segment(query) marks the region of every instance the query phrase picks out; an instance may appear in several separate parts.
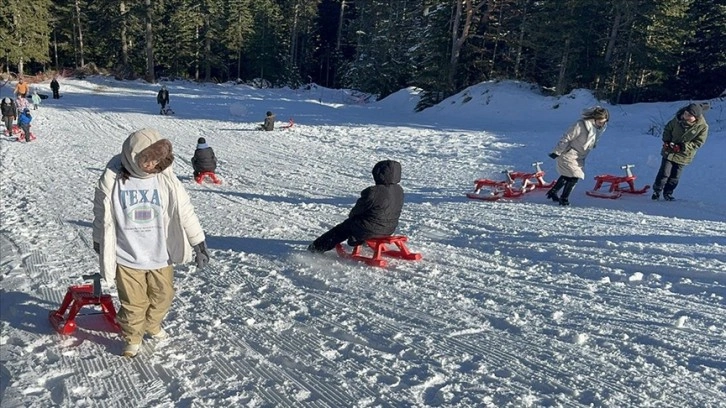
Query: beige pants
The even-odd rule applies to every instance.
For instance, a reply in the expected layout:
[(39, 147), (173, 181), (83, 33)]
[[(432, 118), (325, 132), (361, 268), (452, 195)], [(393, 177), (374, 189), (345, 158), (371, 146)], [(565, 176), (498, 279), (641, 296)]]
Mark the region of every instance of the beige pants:
[(117, 320), (122, 330), (122, 334), (126, 342), (130, 344), (137, 344), (141, 343), (145, 332), (156, 334), (161, 328), (161, 323), (170, 308), (175, 292), (173, 285), (173, 269), (171, 265), (160, 269), (146, 270), (133, 269), (122, 265), (117, 265), (117, 272), (116, 279), (121, 307), (117, 316)]

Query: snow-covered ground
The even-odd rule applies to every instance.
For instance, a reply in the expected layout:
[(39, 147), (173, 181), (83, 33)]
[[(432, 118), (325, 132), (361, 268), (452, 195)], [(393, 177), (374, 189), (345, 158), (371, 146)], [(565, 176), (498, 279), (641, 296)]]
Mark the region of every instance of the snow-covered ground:
[[(61, 100), (46, 99), (34, 117), (35, 141), (25, 145), (5, 137), (0, 143), (0, 325), (0, 402), (1, 407), (446, 407), (726, 407), (726, 163), (726, 102), (715, 99), (707, 117), (712, 129), (707, 143), (684, 173), (674, 202), (651, 202), (649, 194), (610, 200), (586, 196), (596, 174), (622, 174), (621, 165), (635, 164), (636, 188), (652, 182), (659, 163), (659, 129), (686, 102), (611, 106), (611, 122), (600, 144), (587, 161), (586, 179), (577, 185), (568, 209), (547, 201), (541, 189), (516, 200), (487, 202), (465, 199), (476, 177), (502, 179), (502, 169), (529, 171), (534, 161), (543, 161), (547, 181), (556, 178), (554, 163), (546, 155), (583, 109), (598, 102), (583, 90), (560, 98), (542, 97), (523, 83), (482, 83), (421, 113), (414, 113), (415, 92), (406, 89), (380, 102), (364, 104), (352, 93), (316, 88), (309, 90), (259, 90), (241, 86), (168, 82), (175, 116), (159, 116), (155, 98), (158, 85), (93, 78), (61, 82)], [(176, 298), (165, 324), (172, 337), (156, 345), (149, 340), (135, 360), (119, 357), (122, 343), (97, 314), (78, 317), (79, 329), (70, 337), (53, 332), (47, 314), (58, 308), (68, 286), (82, 283), (81, 276), (98, 270), (91, 240), (93, 188), (103, 168), (132, 130), (154, 126), (174, 143), (176, 172), (188, 190), (207, 235), (213, 262), (205, 271), (188, 264), (176, 267)], [(421, 262), (392, 260), (386, 270), (343, 260), (333, 252), (318, 257), (304, 251), (309, 241), (344, 219), (362, 189), (373, 183), (369, 169), (382, 158), (401, 161), (406, 202), (398, 231), (410, 237), (410, 249), (423, 254)], [(198, 137), (204, 136), (218, 154), (223, 185), (193, 183), (190, 162)], [(280, 124), (293, 117), (295, 128), (270, 133), (254, 131), (268, 109), (276, 113)], [(105, 284), (104, 290), (116, 297), (115, 288)]]

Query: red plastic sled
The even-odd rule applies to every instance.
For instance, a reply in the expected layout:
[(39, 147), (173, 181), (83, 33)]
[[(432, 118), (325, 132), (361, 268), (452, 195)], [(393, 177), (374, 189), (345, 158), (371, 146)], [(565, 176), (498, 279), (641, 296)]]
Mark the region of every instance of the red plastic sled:
[(201, 184), (204, 180), (205, 178), (209, 178), (214, 184), (221, 184), (222, 182), (217, 176), (214, 172), (203, 172), (194, 178), (197, 184)]
[[(593, 197), (602, 198), (616, 199), (621, 197), (623, 193), (634, 194), (645, 194), (649, 189), (651, 185), (646, 185), (640, 189), (635, 189), (634, 182), (636, 176), (632, 173), (631, 168), (636, 167), (633, 165), (625, 165), (620, 168), (625, 170), (626, 176), (602, 175), (595, 176), (596, 184), (593, 190), (589, 191), (586, 191), (586, 194)], [(605, 191), (599, 191), (603, 184), (609, 185), (607, 192)], [(627, 185), (624, 188), (619, 185), (624, 183)]]
[(294, 125), (294, 120), (291, 118), (290, 117), (288, 124), (280, 126), (280, 129), (289, 129), (293, 127)]
[[(372, 258), (361, 255), (361, 244), (353, 247), (352, 253), (348, 253), (341, 244), (336, 244), (336, 251), (340, 256), (348, 259), (352, 259), (363, 262), (369, 265), (379, 267), (385, 267), (389, 264), (383, 257), (384, 255), (388, 257), (409, 260), (421, 260), (423, 256), (419, 253), (414, 253), (410, 252), (406, 245), (408, 238), (405, 236), (390, 236), (386, 237), (374, 238), (365, 241), (365, 244), (373, 250)], [(388, 244), (396, 245), (397, 249), (387, 249)]]
[[(82, 285), (70, 286), (59, 309), (50, 313), (49, 318), (51, 324), (58, 333), (66, 335), (73, 333), (77, 327), (75, 319), (82, 307), (88, 305), (100, 305), (104, 317), (113, 327), (116, 331), (120, 331), (120, 327), (116, 321), (116, 311), (110, 295), (100, 293), (100, 274), (84, 275), (83, 279), (94, 279), (94, 283)], [(70, 310), (67, 317), (65, 317), (65, 312), (70, 306)]]
[[(516, 198), (520, 197), (526, 193), (536, 189), (551, 188), (555, 182), (548, 183), (544, 181), (544, 172), (540, 166), (543, 162), (536, 162), (531, 165), (536, 168), (536, 172), (516, 172), (508, 170), (503, 172), (506, 176), (506, 180), (500, 181), (496, 181), (488, 179), (479, 179), (475, 180), (474, 192), (467, 193), (467, 198), (488, 201), (494, 201), (503, 198)], [(482, 189), (488, 189), (490, 194), (481, 194)], [(517, 180), (521, 180), (521, 184), (516, 184)]]

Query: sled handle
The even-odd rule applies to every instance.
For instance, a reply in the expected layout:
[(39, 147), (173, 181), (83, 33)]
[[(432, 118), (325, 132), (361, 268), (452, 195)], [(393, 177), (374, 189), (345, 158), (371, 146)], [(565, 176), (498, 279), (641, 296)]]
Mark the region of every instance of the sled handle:
[(544, 163), (540, 161), (530, 164), (536, 168), (536, 172), (540, 172), (542, 171), (540, 165)]
[(622, 168), (620, 169), (624, 169), (627, 177), (633, 177), (633, 175), (631, 169), (632, 168), (636, 166), (632, 164), (628, 164), (620, 167)]
[(101, 296), (101, 277), (100, 273), (94, 273), (96, 274), (86, 275), (82, 275), (83, 280), (93, 280), (93, 294), (96, 298)]

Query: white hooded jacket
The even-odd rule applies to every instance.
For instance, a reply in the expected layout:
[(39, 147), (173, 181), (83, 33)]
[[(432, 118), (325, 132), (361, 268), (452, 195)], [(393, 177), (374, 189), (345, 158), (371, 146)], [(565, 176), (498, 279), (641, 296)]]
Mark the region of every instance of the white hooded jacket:
[[(111, 196), (115, 183), (121, 181), (121, 171), (124, 167), (132, 177), (147, 178), (155, 175), (142, 171), (136, 161), (139, 153), (161, 139), (159, 133), (152, 129), (143, 129), (131, 134), (123, 144), (122, 153), (113, 157), (109, 162), (99, 180), (95, 192), (94, 202), (93, 241), (99, 244), (100, 250), (99, 258), (101, 274), (108, 283), (115, 282), (116, 270), (116, 234), (114, 208)], [(192, 247), (204, 241), (205, 236), (186, 190), (173, 172), (171, 164), (158, 174), (160, 195), (162, 206), (165, 210), (164, 217), (165, 230), (170, 261), (175, 264), (192, 261)]]
[(607, 127), (597, 128), (594, 123), (594, 119), (581, 119), (574, 124), (563, 136), (554, 148), (553, 153), (557, 154), (557, 171), (562, 176), (584, 179), (584, 162), (588, 154), (595, 148), (600, 137)]

